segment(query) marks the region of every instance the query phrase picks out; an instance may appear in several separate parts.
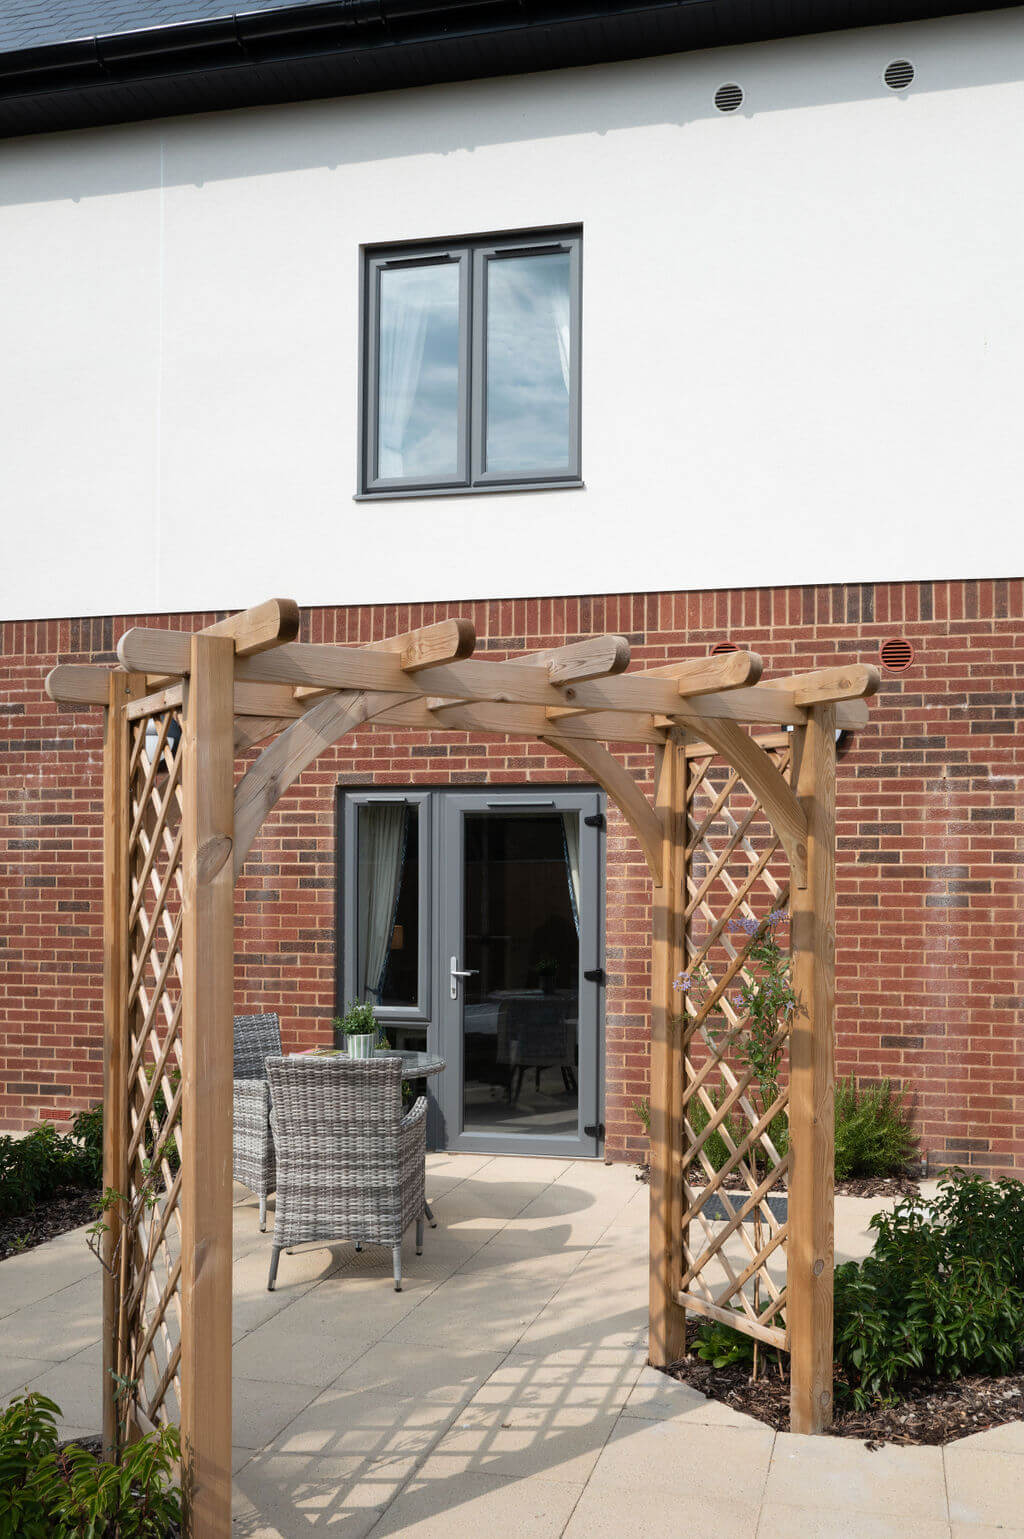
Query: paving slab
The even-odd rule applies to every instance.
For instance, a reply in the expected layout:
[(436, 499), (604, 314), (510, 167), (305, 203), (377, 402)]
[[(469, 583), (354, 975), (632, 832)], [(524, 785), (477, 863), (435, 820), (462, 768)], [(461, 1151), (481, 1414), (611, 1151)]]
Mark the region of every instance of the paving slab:
[(725, 1426), (750, 1427), (750, 1417), (719, 1401), (708, 1398), (692, 1387), (676, 1380), (658, 1370), (645, 1366), (639, 1374), (624, 1407), (624, 1416), (651, 1420), (674, 1419), (684, 1423)]
[[(97, 1264), (94, 1273), (55, 1292), (49, 1292), (36, 1303), (25, 1306), (3, 1318), (2, 1337), (5, 1352), (15, 1356), (47, 1358), (53, 1361), (63, 1360), (100, 1339), (102, 1327), (102, 1295), (101, 1272)], [(0, 1264), (0, 1272), (13, 1262), (6, 1261)]]
[(444, 1462), (429, 1461), (392, 1504), (371, 1531), (373, 1539), (401, 1535), (405, 1539), (452, 1539), (455, 1534), (471, 1539), (558, 1539), (583, 1491), (581, 1486), (541, 1478), (507, 1479), (494, 1475), (450, 1473)]
[(53, 1367), (52, 1361), (44, 1358), (28, 1358), (5, 1355), (0, 1356), (0, 1403), (6, 1404), (9, 1400), (29, 1386), (30, 1382)]
[(650, 1421), (621, 1417), (597, 1463), (591, 1481), (593, 1487), (662, 1493), (666, 1499), (699, 1499), (712, 1504), (720, 1499), (739, 1508), (757, 1510), (762, 1499), (775, 1439), (773, 1430), (751, 1420), (746, 1427), (683, 1425), (674, 1421)]
[(767, 1502), (763, 1505), (757, 1534), (759, 1539), (950, 1539), (950, 1526), (944, 1521), (912, 1518), (898, 1511), (884, 1515), (857, 1511), (841, 1511), (830, 1507), (796, 1506)]
[(962, 1524), (1008, 1528), (1024, 1526), (1024, 1460), (1019, 1452), (1004, 1452), (978, 1446), (973, 1438), (959, 1443), (950, 1444), (943, 1449), (950, 1521)]
[(505, 1359), (506, 1354), (501, 1351), (449, 1347), (442, 1353), (433, 1345), (401, 1342), (385, 1339), (374, 1344), (335, 1380), (336, 1388), (359, 1391), (373, 1391), (398, 1397), (437, 1401), (457, 1406), (470, 1399)]
[(942, 1451), (936, 1447), (904, 1447), (888, 1444), (872, 1451), (861, 1441), (849, 1438), (809, 1437), (779, 1432), (765, 1496), (766, 1503), (823, 1508), (837, 1512), (900, 1514), (906, 1519), (948, 1521)]
[(712, 1501), (696, 1496), (667, 1495), (662, 1491), (598, 1487), (592, 1482), (584, 1491), (564, 1531), (564, 1539), (630, 1539), (633, 1535), (647, 1539), (688, 1539), (691, 1535), (705, 1539), (755, 1539), (758, 1521), (758, 1506), (737, 1504), (720, 1497)]

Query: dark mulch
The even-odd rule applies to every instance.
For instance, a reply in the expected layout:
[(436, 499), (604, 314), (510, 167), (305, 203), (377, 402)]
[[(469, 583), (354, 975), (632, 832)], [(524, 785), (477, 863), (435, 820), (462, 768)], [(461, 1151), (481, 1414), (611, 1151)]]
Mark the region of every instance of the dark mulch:
[(0, 1222), (0, 1261), (21, 1253), (70, 1230), (92, 1222), (96, 1215), (96, 1205), (101, 1197), (100, 1189), (84, 1191), (79, 1188), (63, 1188), (46, 1201), (37, 1204), (29, 1213)]
[[(832, 1435), (862, 1439), (873, 1449), (886, 1443), (939, 1445), (1012, 1421), (1024, 1419), (1024, 1372), (1004, 1377), (970, 1376), (955, 1380), (925, 1382), (909, 1390), (903, 1402), (860, 1412), (842, 1403), (841, 1387), (838, 1383)], [(752, 1384), (746, 1366), (736, 1365), (717, 1369), (693, 1356), (665, 1369), (670, 1376), (781, 1431), (789, 1431), (789, 1385), (774, 1365)]]
[[(835, 1183), (835, 1194), (864, 1198), (893, 1197), (919, 1194), (920, 1189), (918, 1180), (908, 1175), (885, 1177), (850, 1178)], [(725, 1179), (723, 1186), (728, 1191), (746, 1191), (746, 1185), (740, 1176), (734, 1173)], [(638, 1168), (636, 1180), (649, 1184), (650, 1168), (645, 1164)], [(786, 1191), (786, 1182), (783, 1176), (773, 1189), (779, 1192)], [(691, 1177), (690, 1184), (697, 1188), (705, 1184), (702, 1179)]]

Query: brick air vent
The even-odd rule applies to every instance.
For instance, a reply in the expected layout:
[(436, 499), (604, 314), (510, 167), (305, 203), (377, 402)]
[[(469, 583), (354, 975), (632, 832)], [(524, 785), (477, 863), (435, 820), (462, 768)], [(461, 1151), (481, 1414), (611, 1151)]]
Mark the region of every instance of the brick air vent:
[(904, 671), (910, 667), (914, 660), (915, 655), (913, 647), (909, 641), (901, 637), (887, 639), (880, 648), (880, 659), (884, 666), (891, 671)]
[(715, 93), (714, 104), (719, 111), (727, 113), (737, 110), (742, 104), (744, 95), (741, 87), (734, 83), (727, 83), (720, 86)]
[(721, 640), (713, 645), (709, 655), (716, 656), (734, 652), (740, 650), (736, 644), (728, 640)]

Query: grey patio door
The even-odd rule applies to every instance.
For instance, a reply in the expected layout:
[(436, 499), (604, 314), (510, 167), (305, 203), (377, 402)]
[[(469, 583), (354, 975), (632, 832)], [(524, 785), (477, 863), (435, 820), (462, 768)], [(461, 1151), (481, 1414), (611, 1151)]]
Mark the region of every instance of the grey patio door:
[(603, 823), (599, 793), (562, 790), (499, 793), (492, 789), (439, 797), (436, 975), (438, 1046), (449, 1064), (438, 1093), (445, 1145), (451, 1149), (579, 1157), (600, 1152), (601, 1103)]

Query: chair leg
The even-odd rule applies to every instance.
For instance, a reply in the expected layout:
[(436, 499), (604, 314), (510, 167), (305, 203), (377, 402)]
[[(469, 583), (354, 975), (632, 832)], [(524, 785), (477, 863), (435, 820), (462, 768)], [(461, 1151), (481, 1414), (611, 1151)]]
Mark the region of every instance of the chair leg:
[(354, 1248), (356, 1252), (362, 1252), (362, 1242), (356, 1240)]
[(267, 1212), (267, 1196), (264, 1194), (259, 1197), (259, 1228), (261, 1232), (265, 1232), (266, 1228)]
[(401, 1244), (393, 1246), (393, 1259), (394, 1291), (402, 1291), (402, 1259)]
[(424, 1226), (422, 1216), (416, 1220), (416, 1256), (422, 1255), (423, 1241), (423, 1230)]
[(268, 1283), (267, 1287), (268, 1291), (274, 1291), (280, 1254), (282, 1247), (275, 1245), (272, 1250)]
[(431, 1228), (437, 1228), (437, 1221), (429, 1203), (425, 1199), (424, 1204), (424, 1214)]

